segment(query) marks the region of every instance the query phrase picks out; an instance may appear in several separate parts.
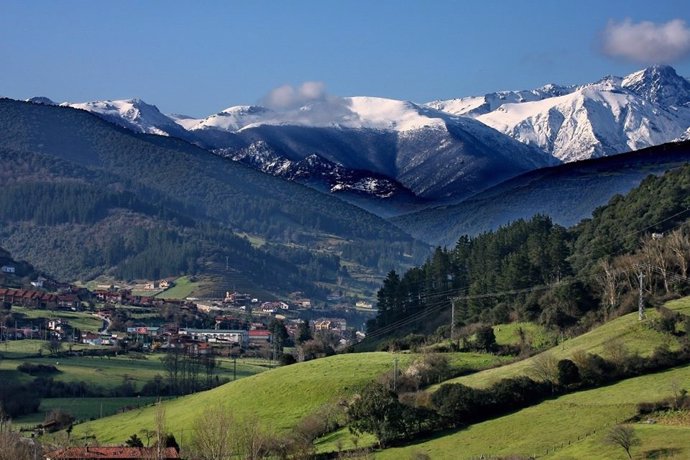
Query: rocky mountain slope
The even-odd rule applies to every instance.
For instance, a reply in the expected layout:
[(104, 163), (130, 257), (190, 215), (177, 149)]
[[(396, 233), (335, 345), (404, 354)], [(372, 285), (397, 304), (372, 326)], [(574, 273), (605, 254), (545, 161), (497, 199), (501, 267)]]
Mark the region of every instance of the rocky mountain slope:
[(456, 115), (474, 118), (521, 142), (539, 147), (565, 162), (607, 156), (661, 144), (681, 137), (690, 125), (690, 82), (677, 74), (670, 66), (653, 66), (631, 74), (623, 78), (608, 76), (595, 83), (566, 87), (550, 85), (531, 91), (503, 92), (488, 94), (484, 96), (431, 102), (427, 106)]

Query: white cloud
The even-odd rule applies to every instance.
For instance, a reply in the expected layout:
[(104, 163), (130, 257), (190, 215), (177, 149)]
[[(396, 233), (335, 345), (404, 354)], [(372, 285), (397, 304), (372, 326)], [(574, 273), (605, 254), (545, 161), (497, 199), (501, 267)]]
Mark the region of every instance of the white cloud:
[(336, 123), (350, 119), (354, 116), (350, 108), (350, 103), (347, 99), (328, 94), (324, 82), (308, 81), (297, 86), (283, 85), (272, 90), (261, 100), (260, 104), (271, 109), (275, 112), (275, 121), (284, 123), (309, 124), (325, 124)]
[(690, 56), (690, 29), (682, 19), (674, 19), (661, 24), (645, 21), (634, 23), (628, 18), (621, 22), (609, 21), (602, 35), (602, 52), (608, 56), (624, 59), (645, 64), (670, 64)]
[(263, 99), (263, 105), (276, 110), (289, 110), (297, 108), (313, 102), (324, 101), (326, 98), (325, 85), (323, 82), (311, 81), (307, 81), (296, 87), (289, 85), (284, 85), (274, 89)]

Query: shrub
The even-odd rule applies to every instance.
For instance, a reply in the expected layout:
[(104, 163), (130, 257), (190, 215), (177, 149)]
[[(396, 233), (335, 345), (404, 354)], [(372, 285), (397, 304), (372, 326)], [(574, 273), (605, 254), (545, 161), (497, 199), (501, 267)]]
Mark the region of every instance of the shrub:
[(55, 374), (60, 372), (55, 366), (51, 365), (40, 364), (36, 364), (25, 362), (20, 365), (17, 368), (18, 371), (34, 376), (39, 375)]
[(575, 384), (580, 383), (581, 379), (578, 367), (573, 361), (566, 359), (558, 361), (558, 381), (560, 385), (566, 386)]
[(451, 426), (456, 426), (473, 421), (475, 418), (477, 409), (485, 398), (484, 391), (475, 389), (461, 384), (444, 384), (432, 395), (431, 400), (432, 404), (438, 415), (450, 423)]

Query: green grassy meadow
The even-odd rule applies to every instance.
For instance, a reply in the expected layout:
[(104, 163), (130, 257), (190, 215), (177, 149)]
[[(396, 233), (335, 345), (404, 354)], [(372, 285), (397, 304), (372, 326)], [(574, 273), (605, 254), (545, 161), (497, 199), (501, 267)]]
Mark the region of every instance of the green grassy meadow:
[(201, 282), (197, 281), (191, 281), (188, 275), (175, 279), (175, 285), (168, 289), (157, 294), (155, 297), (169, 299), (184, 299), (188, 297), (200, 287)]
[[(641, 442), (640, 446), (632, 446), (631, 453), (634, 459), (667, 459), (684, 460), (690, 458), (690, 426), (667, 426), (641, 423), (627, 424), (633, 428)], [(604, 442), (605, 432), (601, 432), (579, 442), (558, 450), (546, 456), (546, 458), (557, 460), (574, 460), (586, 458), (597, 459), (619, 459), (623, 460), (628, 458), (623, 449), (619, 447), (608, 445)]]
[[(129, 378), (138, 390), (157, 375), (167, 376), (161, 359), (163, 354), (147, 355), (136, 355), (130, 354), (116, 357), (52, 357), (17, 359), (5, 359), (0, 362), (0, 378), (6, 382), (28, 383), (33, 377), (15, 370), (23, 362), (38, 364), (55, 365), (61, 372), (52, 376), (56, 381), (75, 382), (83, 381), (89, 384), (106, 389), (111, 389), (121, 384), (125, 378)], [(267, 370), (267, 364), (256, 360), (250, 360), (238, 359), (237, 364), (237, 379), (244, 378)], [(215, 373), (219, 378), (232, 380), (234, 376), (233, 363), (231, 359), (218, 358)]]
[(555, 343), (557, 338), (555, 334), (544, 327), (538, 324), (527, 322), (514, 322), (516, 323), (501, 324), (493, 327), (497, 345), (518, 345), (520, 342), (519, 329), (522, 329), (527, 340), (531, 344), (532, 348), (538, 350), (550, 347)]
[[(334, 403), (347, 398), (376, 377), (392, 369), (396, 357), (401, 367), (408, 365), (417, 355), (404, 353), (396, 354), (384, 352), (344, 354), (278, 368), (230, 383), (215, 389), (166, 402), (165, 407), (168, 429), (180, 440), (198, 417), (202, 417), (206, 409), (220, 405), (239, 418), (255, 417), (269, 429), (280, 431), (291, 429), (303, 418), (328, 403)], [(154, 425), (154, 409), (146, 408), (76, 426), (75, 435), (91, 432), (98, 433), (98, 442), (109, 443), (121, 442), (135, 432)], [(468, 369), (497, 363), (490, 355), (468, 354), (457, 353), (452, 356), (451, 361), (454, 365)]]
[(156, 397), (107, 397), (105, 398), (44, 398), (41, 402), (39, 412), (18, 418), (13, 420), (13, 425), (21, 427), (27, 427), (34, 426), (42, 422), (47, 414), (54, 410), (61, 410), (70, 414), (78, 421), (85, 421), (115, 414), (123, 408), (137, 408), (154, 404), (158, 398)]
[[(607, 345), (614, 341), (620, 341), (631, 352), (636, 352), (643, 356), (649, 356), (657, 346), (663, 343), (668, 343), (670, 349), (676, 349), (680, 346), (677, 341), (666, 335), (651, 328), (649, 322), (659, 316), (656, 311), (650, 310), (646, 321), (642, 322), (638, 320), (637, 313), (631, 313), (615, 319), (581, 336), (566, 340), (545, 352), (550, 354), (559, 359), (571, 357), (575, 352), (580, 351), (599, 354), (605, 357)], [(478, 387), (487, 387), (501, 379), (513, 377), (520, 375), (528, 375), (538, 355), (527, 359), (444, 382), (445, 383), (462, 383), (466, 385)], [(674, 307), (670, 303), (668, 307)]]
[[(609, 386), (565, 395), (502, 417), (476, 424), (462, 430), (402, 448), (387, 449), (376, 454), (376, 459), (406, 459), (416, 452), (422, 452), (434, 459), (452, 458), (457, 459), (517, 455), (564, 459), (609, 459), (626, 458), (623, 449), (604, 445), (602, 439), (607, 429), (634, 416), (638, 402), (655, 401), (671, 396), (674, 382), (680, 382), (686, 389), (690, 389), (690, 365), (626, 380)], [(663, 445), (663, 432), (673, 432), (674, 446), (682, 450), (683, 455), (677, 458), (690, 458), (690, 442), (682, 437), (690, 433), (690, 428), (659, 427), (635, 424), (635, 429), (640, 431), (641, 445), (637, 451), (660, 449)]]
[(14, 313), (21, 313), (26, 319), (31, 320), (42, 318), (47, 319), (60, 319), (67, 320), (70, 325), (84, 331), (96, 332), (101, 328), (102, 320), (87, 312), (56, 311), (31, 309), (18, 306), (13, 306), (11, 311)]

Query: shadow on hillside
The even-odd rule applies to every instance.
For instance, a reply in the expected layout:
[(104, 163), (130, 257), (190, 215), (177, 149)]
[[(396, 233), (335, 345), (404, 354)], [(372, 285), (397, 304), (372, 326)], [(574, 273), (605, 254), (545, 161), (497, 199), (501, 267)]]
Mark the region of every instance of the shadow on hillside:
[(678, 448), (661, 448), (659, 449), (655, 449), (648, 451), (644, 452), (644, 457), (642, 458), (649, 459), (674, 458), (682, 453), (682, 449)]

